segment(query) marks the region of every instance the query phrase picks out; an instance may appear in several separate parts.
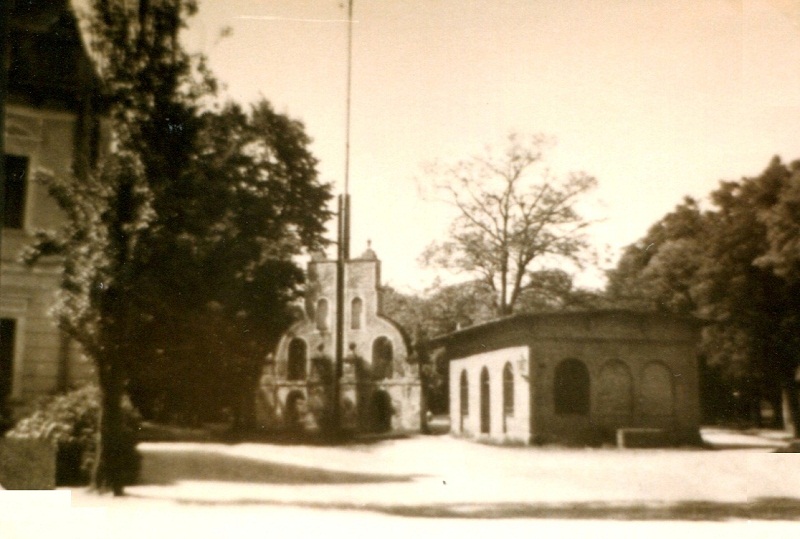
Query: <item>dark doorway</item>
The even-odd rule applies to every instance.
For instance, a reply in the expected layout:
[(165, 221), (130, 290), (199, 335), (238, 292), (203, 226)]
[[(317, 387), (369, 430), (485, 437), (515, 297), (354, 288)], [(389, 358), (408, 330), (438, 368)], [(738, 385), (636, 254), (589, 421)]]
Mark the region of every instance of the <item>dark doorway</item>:
[(305, 414), (305, 396), (303, 392), (298, 390), (292, 390), (287, 396), (285, 403), (285, 425), (288, 431), (297, 432), (303, 430), (303, 417)]
[(391, 421), (393, 413), (391, 398), (386, 391), (381, 390), (374, 392), (372, 399), (372, 422), (373, 432), (380, 433), (384, 433), (390, 431), (392, 427)]
[(488, 369), (484, 367), (481, 372), (480, 383), (480, 432), (486, 434), (490, 433), (490, 385)]

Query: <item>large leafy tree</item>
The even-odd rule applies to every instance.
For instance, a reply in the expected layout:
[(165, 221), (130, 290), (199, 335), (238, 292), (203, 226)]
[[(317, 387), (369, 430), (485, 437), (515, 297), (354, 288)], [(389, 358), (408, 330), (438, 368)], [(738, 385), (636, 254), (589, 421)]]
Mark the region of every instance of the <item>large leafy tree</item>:
[(520, 295), (515, 310), (520, 313), (535, 313), (574, 310), (596, 309), (606, 307), (607, 303), (602, 292), (583, 288), (576, 284), (572, 275), (563, 269), (544, 269), (530, 272), (530, 283)]
[[(702, 349), (708, 371), (756, 415), (760, 398), (780, 402), (781, 393), (796, 434), (799, 416), (795, 377), (800, 359), (800, 299), (800, 290), (795, 264), (798, 227), (795, 206), (800, 164), (785, 165), (776, 157), (760, 176), (724, 182), (710, 196), (710, 209), (701, 212), (696, 202), (688, 199), (652, 227), (644, 238), (627, 249), (615, 270), (610, 273), (608, 292), (611, 300), (617, 303), (699, 316), (708, 322), (703, 334)], [(725, 400), (723, 394), (713, 398)]]
[(430, 245), (422, 257), (428, 264), (463, 272), (484, 282), (494, 293), (494, 310), (497, 315), (511, 315), (524, 292), (536, 283), (535, 272), (556, 264), (579, 264), (584, 261), (588, 245), (583, 232), (590, 223), (578, 213), (577, 205), (581, 198), (596, 185), (596, 180), (584, 173), (574, 173), (562, 178), (554, 177), (545, 169), (543, 154), (545, 140), (539, 136), (527, 138), (512, 134), (502, 152), (487, 150), (485, 154), (447, 166), (431, 166), (427, 173), (442, 199), (453, 206), (457, 213), (447, 239)]
[[(303, 275), (291, 262), (291, 256), (321, 243), (330, 188), (317, 182), (314, 159), (307, 150), (308, 141), (300, 124), (278, 114), (263, 102), (247, 113), (234, 105), (203, 114), (201, 106), (215, 88), (201, 61), (182, 50), (177, 34), (196, 9), (194, 0), (139, 1), (93, 0), (83, 17), (107, 105), (111, 147), (94, 169), (79, 167), (84, 172), (71, 178), (49, 177), (50, 190), (67, 215), (62, 229), (39, 235), (37, 244), (28, 252), (29, 262), (56, 253), (63, 259), (62, 285), (56, 310), (61, 327), (78, 342), (96, 365), (101, 393), (100, 445), (92, 482), (95, 489), (123, 494), (124, 479), (118, 459), (121, 440), (121, 402), (129, 382), (139, 402), (148, 403), (147, 388), (162, 382), (162, 389), (177, 389), (185, 398), (204, 385), (197, 380), (213, 364), (212, 374), (230, 370), (239, 374), (227, 380), (253, 380), (254, 363), (286, 318), (284, 303), (296, 294)], [(188, 377), (163, 386), (162, 369)]]
[(711, 197), (716, 209), (707, 216), (705, 258), (697, 276), (696, 287), (700, 315), (713, 322), (706, 340), (706, 352), (712, 361), (729, 365), (744, 378), (749, 394), (769, 396), (782, 393), (792, 427), (796, 437), (800, 424), (795, 377), (800, 360), (800, 342), (797, 337), (800, 327), (800, 289), (796, 280), (783, 272), (786, 257), (774, 257), (770, 237), (792, 233), (784, 219), (776, 218), (786, 203), (790, 204), (792, 186), (797, 180), (798, 164), (787, 167), (776, 157), (761, 175), (736, 182), (723, 182)]
[(614, 305), (635, 308), (658, 310), (684, 314), (691, 314), (697, 306), (690, 290), (702, 259), (704, 217), (696, 200), (687, 197), (682, 203), (649, 228), (645, 236), (625, 249), (615, 269), (608, 272), (607, 296)]
[(202, 115), (194, 157), (180, 178), (166, 186), (156, 208), (158, 220), (153, 224), (147, 271), (151, 298), (159, 298), (143, 325), (145, 336), (136, 342), (141, 349), (130, 387), (134, 401), (146, 417), (186, 422), (219, 418), (222, 411), (229, 410), (239, 427), (249, 427), (252, 398), (266, 350), (273, 348), (282, 330), (292, 319), (285, 305), (297, 296), (303, 274), (290, 259), (304, 249), (321, 246), (329, 188), (316, 182), (316, 161), (307, 148), (309, 141), (301, 124), (275, 112), (264, 100), (246, 112), (234, 104)]

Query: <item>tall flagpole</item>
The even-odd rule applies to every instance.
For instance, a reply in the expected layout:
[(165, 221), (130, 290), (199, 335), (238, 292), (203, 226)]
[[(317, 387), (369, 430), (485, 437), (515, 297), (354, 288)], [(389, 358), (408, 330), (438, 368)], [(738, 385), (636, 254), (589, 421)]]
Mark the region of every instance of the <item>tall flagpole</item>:
[(338, 220), (336, 290), (336, 328), (335, 351), (335, 369), (332, 396), (332, 425), (334, 433), (339, 435), (342, 431), (341, 410), (341, 380), (343, 372), (344, 338), (344, 312), (345, 306), (344, 289), (346, 262), (349, 258), (350, 224), (349, 173), (350, 141), (351, 70), (352, 58), (352, 24), (353, 0), (348, 0), (348, 33), (345, 139), (344, 193), (338, 197)]
[(352, 58), (352, 26), (353, 0), (348, 0), (348, 33), (347, 56), (346, 100), (345, 151), (344, 186), (344, 193), (345, 197), (349, 196), (349, 175), (350, 143), (351, 100)]
[(350, 144), (351, 122), (352, 55), (352, 32), (353, 6), (354, 0), (348, 0), (348, 35), (347, 58), (346, 95), (345, 155), (344, 184), (344, 234), (343, 241), (344, 247), (343, 254), (346, 261), (350, 256), (350, 199), (349, 190), (350, 168)]

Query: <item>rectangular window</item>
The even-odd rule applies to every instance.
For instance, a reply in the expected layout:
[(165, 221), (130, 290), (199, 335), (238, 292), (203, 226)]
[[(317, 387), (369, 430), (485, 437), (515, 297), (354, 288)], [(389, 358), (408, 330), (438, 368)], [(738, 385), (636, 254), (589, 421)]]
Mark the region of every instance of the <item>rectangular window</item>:
[(16, 334), (16, 321), (12, 319), (6, 319), (4, 318), (0, 320), (0, 404), (9, 397), (12, 389), (14, 353)]
[(23, 229), (28, 169), (29, 162), (28, 157), (15, 155), (6, 154), (4, 157), (5, 171), (4, 198), (4, 214), (3, 225), (5, 228), (18, 229)]

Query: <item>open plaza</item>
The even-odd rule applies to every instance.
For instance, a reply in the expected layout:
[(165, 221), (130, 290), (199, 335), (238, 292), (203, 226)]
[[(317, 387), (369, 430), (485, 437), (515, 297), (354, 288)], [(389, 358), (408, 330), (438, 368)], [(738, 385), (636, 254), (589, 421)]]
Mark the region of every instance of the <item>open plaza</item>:
[(82, 488), (57, 490), (48, 496), (65, 496), (62, 511), (48, 510), (48, 519), (3, 511), (0, 530), (28, 533), (63, 522), (64, 538), (73, 527), (81, 537), (109, 537), (175, 536), (208, 537), (234, 534), (238, 537), (261, 537), (278, 532), (338, 534), (349, 528), (380, 531), (382, 537), (398, 537), (415, 529), (472, 537), (502, 531), (537, 530), (553, 536), (604, 536), (610, 533), (624, 537), (673, 535), (706, 536), (711, 533), (724, 533), (726, 537), (754, 537), (800, 525), (800, 467), (795, 454), (774, 452), (787, 443), (781, 431), (739, 431), (703, 428), (704, 448), (623, 450), (614, 448), (579, 449), (484, 445), (448, 436), (418, 436), (330, 446), (247, 443), (142, 443), (143, 465), (139, 484), (129, 487), (124, 498), (99, 497)]

